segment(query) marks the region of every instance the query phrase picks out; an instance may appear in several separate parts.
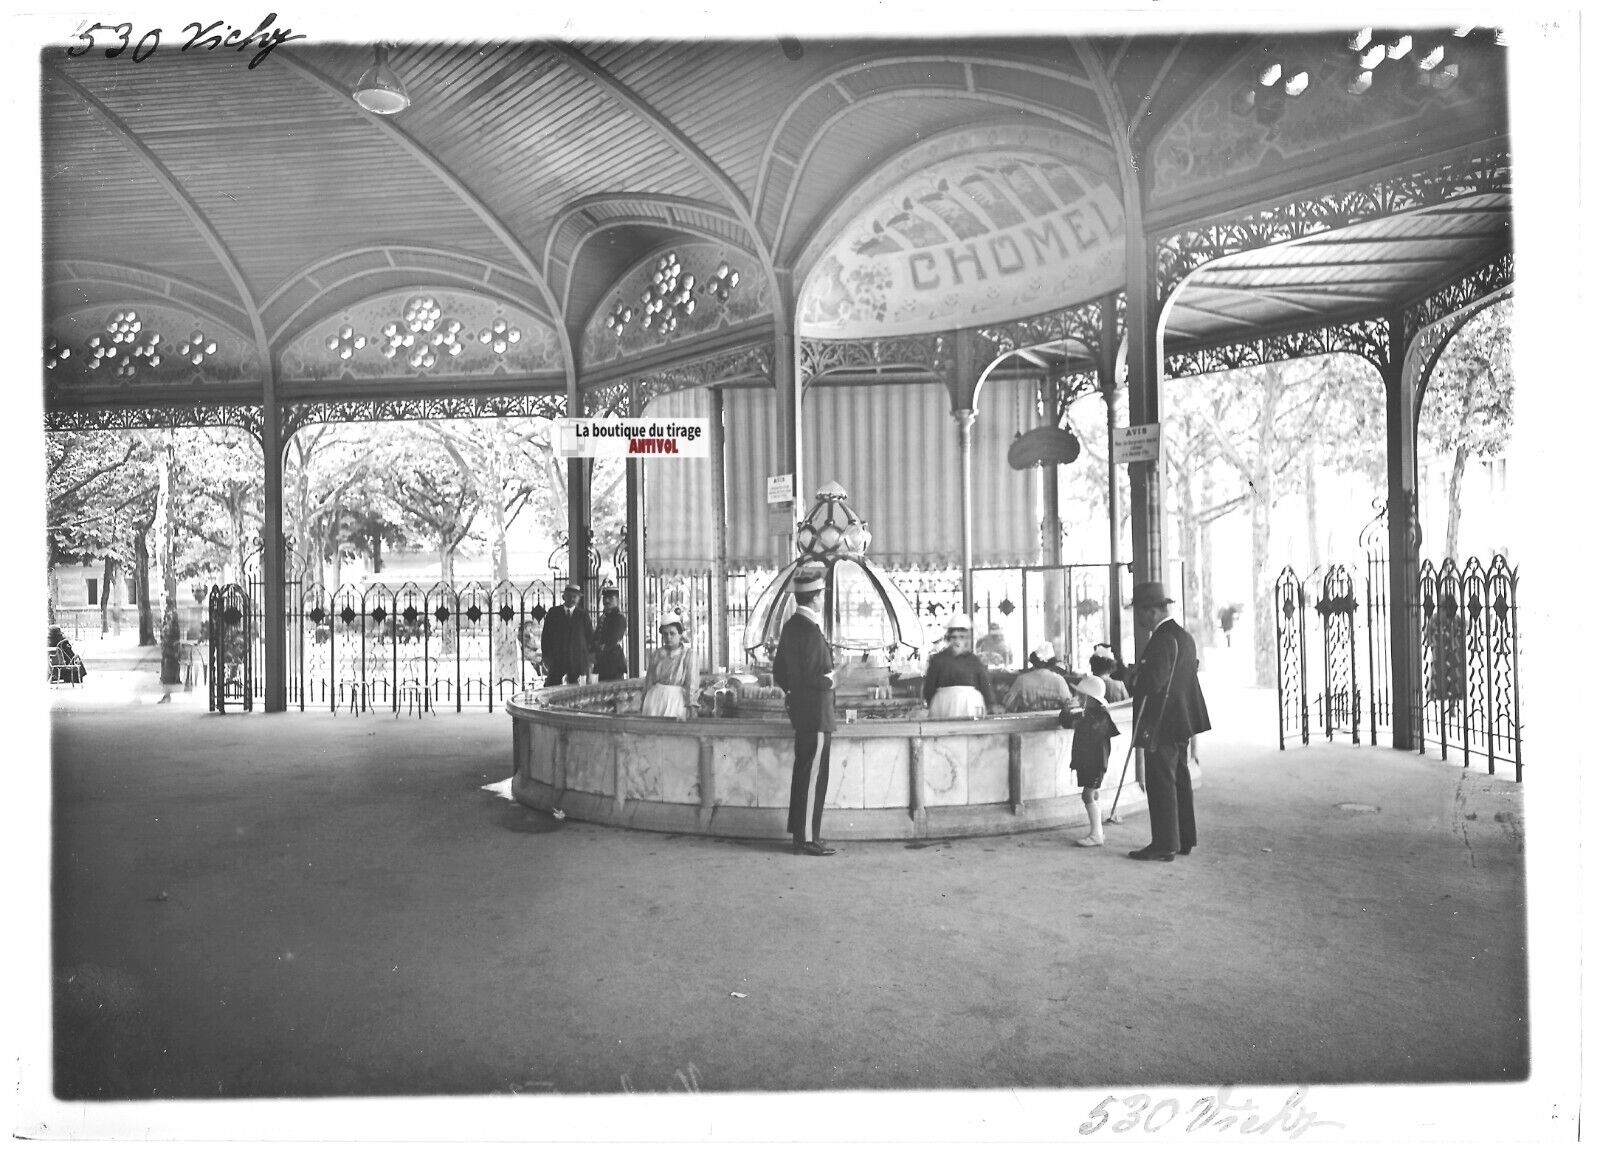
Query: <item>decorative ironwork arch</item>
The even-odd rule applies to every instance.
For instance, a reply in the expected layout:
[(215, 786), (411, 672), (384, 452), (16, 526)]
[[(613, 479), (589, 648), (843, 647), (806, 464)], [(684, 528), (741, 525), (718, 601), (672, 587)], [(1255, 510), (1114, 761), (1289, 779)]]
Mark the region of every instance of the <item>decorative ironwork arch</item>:
[(1302, 329), (1245, 342), (1168, 354), (1163, 371), (1168, 378), (1183, 377), (1300, 358), (1338, 353), (1351, 353), (1365, 358), (1382, 372), (1388, 365), (1390, 324), (1387, 318), (1369, 319), (1313, 329)]
[[(756, 380), (768, 385), (772, 380), (773, 364), (772, 343), (762, 341), (707, 355), (643, 374), (637, 374), (584, 389), (585, 410), (589, 413), (621, 413), (615, 406), (626, 404), (636, 417), (654, 397), (699, 387), (709, 387), (733, 382)], [(597, 396), (611, 409), (599, 409), (590, 399)], [(625, 394), (631, 387), (633, 395), (630, 404)]]
[(1157, 299), (1165, 302), (1184, 278), (1205, 264), (1229, 256), (1468, 196), (1509, 192), (1511, 179), (1509, 151), (1500, 145), (1432, 164), (1423, 170), (1388, 176), (1354, 189), (1327, 192), (1176, 231), (1160, 238), (1157, 243)]
[(565, 395), (552, 393), (487, 396), (427, 397), (296, 403), (284, 407), (284, 441), (310, 425), (343, 422), (525, 417), (556, 418), (565, 415)]
[(184, 427), (205, 427), (228, 425), (245, 428), (259, 443), (262, 438), (263, 408), (260, 404), (223, 404), (195, 403), (186, 405), (53, 409), (47, 409), (45, 415), (46, 430), (53, 432)]
[(952, 336), (949, 332), (874, 339), (802, 339), (800, 343), (800, 368), (802, 385), (827, 374), (845, 372), (870, 372), (888, 368), (921, 370), (940, 377), (955, 363)]

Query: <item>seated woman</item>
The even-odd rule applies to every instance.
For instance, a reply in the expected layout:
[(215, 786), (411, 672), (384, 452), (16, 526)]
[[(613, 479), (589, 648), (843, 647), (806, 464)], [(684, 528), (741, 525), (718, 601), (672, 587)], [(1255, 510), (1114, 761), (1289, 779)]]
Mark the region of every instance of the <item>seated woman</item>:
[(81, 683), (87, 672), (83, 661), (78, 657), (64, 633), (58, 626), (50, 626), (48, 637), (48, 645), (54, 653), (51, 660), (50, 681), (76, 684)]
[(684, 719), (692, 715), (699, 693), (699, 671), (695, 655), (687, 643), (683, 624), (679, 616), (672, 614), (659, 619), (658, 630), (663, 644), (651, 655), (646, 672), (641, 713), (650, 716)]
[(957, 613), (947, 623), (945, 648), (931, 656), (923, 682), (923, 697), (928, 706), (930, 719), (981, 718), (994, 707), (994, 697), (987, 669), (982, 661), (970, 651), (971, 623), (967, 615)]
[(1006, 712), (1019, 712), (1049, 710), (1059, 710), (1071, 701), (1072, 693), (1065, 678), (1051, 666), (1056, 653), (1052, 644), (1046, 641), (1034, 648), (1028, 656), (1029, 668), (1013, 681), (1002, 708)]
[(1120, 702), (1129, 698), (1129, 693), (1124, 683), (1114, 674), (1123, 670), (1108, 649), (1103, 654), (1098, 646), (1090, 659), (1090, 675), (1104, 681), (1104, 700), (1108, 703)]

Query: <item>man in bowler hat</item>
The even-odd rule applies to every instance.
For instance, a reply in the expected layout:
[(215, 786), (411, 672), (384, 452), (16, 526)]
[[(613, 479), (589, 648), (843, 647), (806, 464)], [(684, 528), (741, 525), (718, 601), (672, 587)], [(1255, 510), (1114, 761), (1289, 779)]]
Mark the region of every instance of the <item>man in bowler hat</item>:
[(1193, 637), (1169, 615), (1171, 602), (1159, 581), (1135, 584), (1132, 601), (1138, 628), (1151, 632), (1134, 673), (1131, 691), (1135, 715), (1134, 745), (1145, 750), (1144, 776), (1151, 827), (1151, 844), (1128, 854), (1133, 859), (1171, 862), (1175, 855), (1189, 855), (1197, 842), (1188, 751), (1190, 737), (1210, 729), (1210, 721), (1198, 679), (1198, 657)]
[[(795, 855), (829, 856), (836, 852), (821, 840), (821, 823), (828, 783), (831, 734), (835, 729), (833, 664), (830, 647), (822, 630), (821, 603), (825, 582), (822, 572), (797, 572), (791, 586), (797, 609), (782, 626), (773, 666), (773, 679), (786, 693), (786, 709), (794, 731), (794, 755), (788, 823)], [(811, 840), (805, 838), (808, 809), (811, 817)]]
[(569, 581), (564, 588), (562, 605), (552, 609), (546, 614), (541, 632), (541, 649), (547, 669), (546, 686), (555, 686), (563, 683), (576, 684), (589, 670), (591, 646), (591, 629), (588, 614), (577, 606), (581, 589)]

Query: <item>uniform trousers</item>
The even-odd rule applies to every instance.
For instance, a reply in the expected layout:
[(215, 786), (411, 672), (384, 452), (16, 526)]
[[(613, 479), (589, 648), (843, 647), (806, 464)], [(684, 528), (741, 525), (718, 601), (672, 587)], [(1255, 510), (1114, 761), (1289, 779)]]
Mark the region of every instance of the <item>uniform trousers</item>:
[(1144, 752), (1145, 781), (1151, 830), (1151, 849), (1174, 853), (1197, 844), (1191, 779), (1188, 761), (1188, 740), (1177, 743), (1160, 743)]
[[(831, 750), (831, 732), (811, 731), (797, 731), (794, 736), (795, 756), (792, 775), (788, 830), (796, 839), (804, 839), (808, 796), (815, 797), (812, 806), (812, 839), (821, 840), (821, 824), (829, 777), (829, 761)], [(818, 767), (814, 778), (811, 773), (814, 760)], [(820, 758), (818, 752), (820, 741)]]

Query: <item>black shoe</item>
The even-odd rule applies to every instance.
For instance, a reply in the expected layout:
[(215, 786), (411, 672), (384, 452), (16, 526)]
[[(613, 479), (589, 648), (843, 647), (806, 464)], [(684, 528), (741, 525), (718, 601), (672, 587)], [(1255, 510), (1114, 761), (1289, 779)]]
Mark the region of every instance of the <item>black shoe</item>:
[(801, 845), (804, 854), (812, 856), (831, 856), (836, 854), (837, 850), (818, 840)]
[(1174, 862), (1174, 853), (1148, 847), (1140, 849), (1128, 853), (1129, 858), (1144, 861)]
[(1177, 854), (1185, 856), (1191, 855), (1194, 845), (1183, 847), (1181, 846)]

